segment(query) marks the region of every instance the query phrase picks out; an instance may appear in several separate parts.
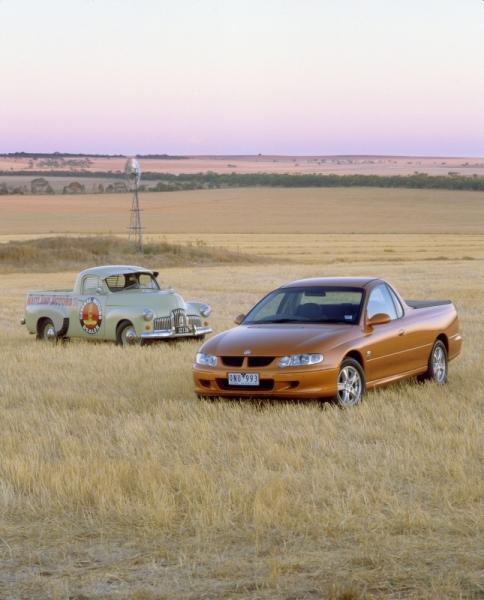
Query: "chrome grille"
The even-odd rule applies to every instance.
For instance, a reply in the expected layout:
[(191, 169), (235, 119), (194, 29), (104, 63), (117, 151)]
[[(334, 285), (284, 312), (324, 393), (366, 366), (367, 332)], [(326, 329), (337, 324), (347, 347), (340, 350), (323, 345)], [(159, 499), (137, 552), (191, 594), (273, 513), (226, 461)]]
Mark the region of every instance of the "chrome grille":
[(154, 319), (153, 324), (154, 330), (166, 330), (175, 329), (177, 333), (189, 333), (195, 330), (195, 327), (202, 327), (202, 319), (197, 315), (187, 315), (185, 309), (174, 309), (170, 316), (159, 317)]
[(189, 333), (191, 330), (188, 319), (185, 309), (175, 309), (172, 311), (174, 327), (177, 333)]
[(172, 329), (172, 320), (171, 316), (167, 316), (163, 317), (155, 318), (153, 322), (154, 330), (163, 330)]
[(192, 328), (195, 327), (200, 327), (202, 326), (202, 322), (201, 318), (197, 315), (188, 315), (188, 318), (189, 324)]

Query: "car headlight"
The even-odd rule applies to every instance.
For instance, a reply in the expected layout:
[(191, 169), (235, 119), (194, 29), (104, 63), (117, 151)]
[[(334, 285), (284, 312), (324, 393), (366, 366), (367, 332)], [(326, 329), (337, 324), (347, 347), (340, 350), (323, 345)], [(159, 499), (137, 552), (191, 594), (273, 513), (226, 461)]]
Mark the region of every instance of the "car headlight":
[(200, 313), (203, 317), (208, 318), (212, 311), (211, 307), (208, 305), (203, 305), (200, 309)]
[(282, 368), (294, 366), (303, 366), (317, 364), (322, 362), (324, 358), (322, 354), (318, 354), (302, 354), (290, 355), (282, 357), (279, 361), (278, 367)]
[(203, 353), (197, 353), (196, 358), (196, 364), (200, 365), (205, 366), (215, 367), (217, 364), (217, 357), (215, 356)]
[(154, 315), (153, 311), (149, 309), (145, 309), (143, 312), (143, 316), (144, 320), (149, 321), (153, 320), (154, 319)]

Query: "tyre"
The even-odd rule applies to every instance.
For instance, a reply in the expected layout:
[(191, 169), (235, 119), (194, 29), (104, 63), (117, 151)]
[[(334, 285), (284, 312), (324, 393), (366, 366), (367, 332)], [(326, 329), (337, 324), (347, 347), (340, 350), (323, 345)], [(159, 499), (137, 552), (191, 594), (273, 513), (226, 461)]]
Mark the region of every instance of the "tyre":
[(448, 358), (445, 344), (440, 340), (436, 340), (432, 348), (429, 358), (428, 365), (428, 370), (418, 379), (425, 381), (431, 380), (440, 385), (446, 384), (448, 373)]
[(362, 368), (359, 362), (351, 358), (346, 358), (342, 362), (338, 376), (337, 383), (337, 394), (335, 399), (341, 408), (347, 408), (355, 406), (359, 404), (364, 396), (366, 385), (364, 373)]
[(44, 319), (38, 328), (37, 339), (46, 342), (53, 344), (57, 343), (58, 339), (54, 324), (53, 324), (52, 320), (48, 319)]
[(118, 326), (117, 333), (117, 344), (124, 347), (133, 346), (137, 346), (141, 345), (141, 340), (138, 336), (134, 327), (130, 322), (124, 322)]

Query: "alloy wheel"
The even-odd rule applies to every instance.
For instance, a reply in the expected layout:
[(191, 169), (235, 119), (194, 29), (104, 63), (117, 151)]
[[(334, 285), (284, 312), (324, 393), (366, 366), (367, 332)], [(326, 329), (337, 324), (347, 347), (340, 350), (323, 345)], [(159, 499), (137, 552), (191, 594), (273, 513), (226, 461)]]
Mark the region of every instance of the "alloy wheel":
[(444, 383), (447, 373), (447, 365), (446, 358), (444, 350), (441, 345), (436, 345), (433, 351), (432, 356), (432, 369), (434, 376), (435, 381), (440, 384)]
[(361, 400), (363, 387), (361, 376), (357, 369), (351, 365), (347, 365), (342, 368), (338, 376), (337, 389), (338, 390), (337, 399), (342, 406), (355, 406)]

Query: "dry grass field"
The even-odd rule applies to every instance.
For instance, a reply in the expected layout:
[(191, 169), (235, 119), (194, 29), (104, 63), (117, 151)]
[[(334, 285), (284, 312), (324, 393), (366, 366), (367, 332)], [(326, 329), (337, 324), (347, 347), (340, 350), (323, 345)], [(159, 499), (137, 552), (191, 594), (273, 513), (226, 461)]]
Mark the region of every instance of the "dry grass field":
[[(293, 212), (293, 221), (270, 220), (271, 235), (264, 235), (252, 214), (244, 230), (225, 208), (200, 220), (180, 202), (176, 213), (175, 195), (167, 195), (167, 222), (180, 224), (180, 234), (174, 237), (161, 219), (148, 230), (155, 240), (203, 242), (280, 260), (272, 264), (232, 264), (162, 269), (160, 280), (174, 285), (188, 299), (205, 299), (214, 306), (213, 323), (216, 332), (231, 325), (233, 316), (247, 309), (266, 291), (290, 279), (302, 276), (376, 274), (393, 282), (406, 298), (453, 298), (461, 316), (465, 351), (450, 367), (450, 381), (444, 388), (407, 382), (369, 394), (360, 408), (348, 411), (312, 403), (199, 402), (192, 393), (190, 370), (197, 345), (189, 342), (123, 350), (112, 345), (77, 342), (45, 348), (18, 325), (27, 289), (70, 286), (75, 272), (4, 272), (0, 276), (0, 598), (105, 599), (328, 599), (351, 600), (371, 598), (410, 599), (482, 598), (484, 594), (482, 526), (482, 444), (484, 259), (482, 196), (464, 193), (453, 209), (446, 192), (433, 193), (435, 210), (404, 213), (397, 202), (387, 205), (394, 235), (383, 234), (389, 223), (368, 199), (361, 207), (368, 216), (357, 229), (351, 213), (314, 218), (304, 209)], [(89, 233), (92, 222), (74, 209), (58, 215), (50, 208), (48, 223), (40, 219), (42, 209), (6, 214), (0, 200), (2, 241), (61, 231)], [(111, 209), (108, 220), (103, 212), (102, 225), (121, 232), (126, 213)], [(216, 191), (211, 206), (224, 203), (223, 195)], [(250, 199), (248, 213), (258, 204)]]
[[(355, 188), (235, 188), (229, 189), (150, 193), (140, 195), (146, 234), (173, 233), (209, 234), (240, 233), (318, 234), (387, 233), (434, 234), (438, 233), (483, 234), (484, 212), (483, 194), (478, 192), (439, 190)], [(0, 196), (0, 235), (56, 233), (126, 233), (131, 203), (131, 194), (87, 194), (75, 196)]]

